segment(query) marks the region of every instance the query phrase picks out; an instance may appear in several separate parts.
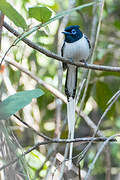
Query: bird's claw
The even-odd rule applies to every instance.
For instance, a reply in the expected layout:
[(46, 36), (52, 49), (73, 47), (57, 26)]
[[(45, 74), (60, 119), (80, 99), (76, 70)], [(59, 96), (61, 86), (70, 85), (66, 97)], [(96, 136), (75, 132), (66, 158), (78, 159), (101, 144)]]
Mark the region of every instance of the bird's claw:
[(87, 62), (83, 59), (84, 60), (81, 60), (79, 61), (85, 64), (85, 66), (87, 66)]

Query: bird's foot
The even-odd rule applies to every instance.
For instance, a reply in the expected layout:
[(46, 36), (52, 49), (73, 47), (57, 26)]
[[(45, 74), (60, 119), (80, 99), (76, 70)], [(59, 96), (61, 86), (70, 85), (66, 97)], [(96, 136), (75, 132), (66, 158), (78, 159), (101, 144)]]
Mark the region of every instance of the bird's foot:
[(85, 66), (87, 66), (87, 62), (83, 59), (84, 60), (81, 60), (79, 61), (85, 64)]

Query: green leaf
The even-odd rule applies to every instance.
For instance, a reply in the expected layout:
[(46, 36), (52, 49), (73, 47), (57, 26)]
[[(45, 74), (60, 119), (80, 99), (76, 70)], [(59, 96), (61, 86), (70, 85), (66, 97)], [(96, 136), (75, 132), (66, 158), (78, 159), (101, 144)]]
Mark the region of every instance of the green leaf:
[[(104, 112), (107, 107), (107, 103), (108, 101), (108, 99), (109, 101), (112, 96), (112, 92), (110, 88), (108, 87), (107, 83), (106, 83), (99, 81), (96, 83), (96, 100), (99, 107), (100, 109), (101, 107), (102, 112), (103, 110)], [(113, 105), (107, 114), (109, 118), (113, 113), (115, 108), (115, 106), (114, 105)]]
[(90, 2), (92, 3), (88, 3), (77, 7), (66, 10), (59, 13), (55, 16), (52, 18), (47, 22), (41, 25), (43, 26), (40, 27), (44, 27), (52, 22), (61, 18), (66, 15), (68, 15), (74, 12), (75, 11), (79, 10), (83, 8), (91, 6), (95, 4), (95, 2)]
[(7, 0), (0, 0), (0, 9), (4, 15), (6, 15), (10, 20), (14, 22), (15, 25), (24, 29), (28, 28), (27, 27), (27, 25), (24, 19), (16, 10), (17, 9), (15, 9), (11, 6), (12, 5), (7, 2), (5, 1)]
[(25, 38), (30, 35), (34, 32), (38, 30), (39, 28), (44, 27), (56, 20), (60, 19), (61, 18), (66, 15), (70, 14), (75, 11), (86, 7), (91, 6), (95, 4), (95, 2), (90, 2), (92, 3), (89, 3), (79, 6), (75, 8), (69, 9), (70, 10), (63, 11), (60, 13), (59, 13), (48, 21), (43, 24), (39, 24), (39, 25), (33, 27), (33, 28), (21, 35), (21, 37), (17, 38), (15, 42), (14, 41), (14, 45), (15, 45), (24, 38)]
[(1, 102), (0, 103), (0, 120), (5, 119), (9, 117), (21, 109), (32, 101), (32, 98), (38, 98), (38, 97), (43, 95), (44, 94), (42, 90), (38, 89), (34, 89), (36, 90), (32, 90), (22, 91), (10, 96)]
[(49, 8), (42, 6), (35, 6), (37, 7), (33, 7), (29, 8), (28, 14), (29, 12), (29, 17), (35, 18), (37, 20), (43, 23), (48, 21), (50, 18), (52, 14), (52, 12)]

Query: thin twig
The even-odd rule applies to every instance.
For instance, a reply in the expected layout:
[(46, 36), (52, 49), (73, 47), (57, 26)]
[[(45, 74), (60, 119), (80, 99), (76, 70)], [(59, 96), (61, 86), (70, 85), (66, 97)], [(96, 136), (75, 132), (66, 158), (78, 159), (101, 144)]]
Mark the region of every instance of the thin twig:
[(13, 116), (16, 118), (26, 126), (31, 129), (34, 133), (42, 137), (47, 140), (52, 141), (52, 139), (45, 135), (37, 131), (25, 122), (19, 117), (18, 116), (14, 114)]
[(120, 90), (118, 90), (107, 103), (108, 106), (111, 102), (112, 104), (112, 100), (113, 102), (114, 100), (118, 95), (119, 97), (120, 91)]
[(99, 149), (99, 150), (96, 155), (93, 161), (90, 166), (87, 174), (86, 175), (85, 180), (88, 180), (91, 172), (94, 167), (94, 165), (96, 162), (101, 153), (105, 147), (109, 142), (110, 140), (118, 136), (120, 136), (120, 134), (115, 134), (117, 135), (114, 135), (110, 137), (104, 142), (103, 143)]
[(14, 45), (13, 43), (7, 50), (2, 58), (0, 62), (0, 68), (1, 66), (3, 61), (6, 56), (10, 50)]
[[(2, 166), (0, 169), (0, 171), (15, 163), (17, 161), (23, 156), (24, 156), (40, 146), (40, 145), (44, 145), (52, 143), (68, 143), (75, 142), (73, 143), (77, 142), (81, 142), (83, 143), (90, 142), (92, 139), (95, 143), (96, 142), (106, 141), (107, 139), (108, 138), (104, 138), (100, 137), (102, 138), (96, 138), (91, 137), (87, 138), (83, 138), (69, 139), (54, 139), (51, 141), (49, 141), (39, 142), (30, 148), (25, 152), (21, 155), (8, 163), (7, 164)], [(112, 142), (116, 142), (117, 140), (113, 138), (111, 138), (110, 141)]]

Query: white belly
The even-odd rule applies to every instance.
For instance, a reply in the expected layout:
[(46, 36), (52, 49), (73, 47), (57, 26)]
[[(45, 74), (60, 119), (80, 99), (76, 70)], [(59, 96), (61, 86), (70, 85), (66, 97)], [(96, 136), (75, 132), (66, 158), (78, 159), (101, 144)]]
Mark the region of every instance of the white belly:
[(89, 47), (89, 45), (87, 41), (84, 37), (84, 35), (81, 39), (73, 43), (69, 43), (65, 42), (64, 50), (63, 52), (63, 56), (69, 59), (72, 59), (75, 63), (77, 60), (77, 62), (81, 60), (87, 60), (88, 57), (90, 52)]

